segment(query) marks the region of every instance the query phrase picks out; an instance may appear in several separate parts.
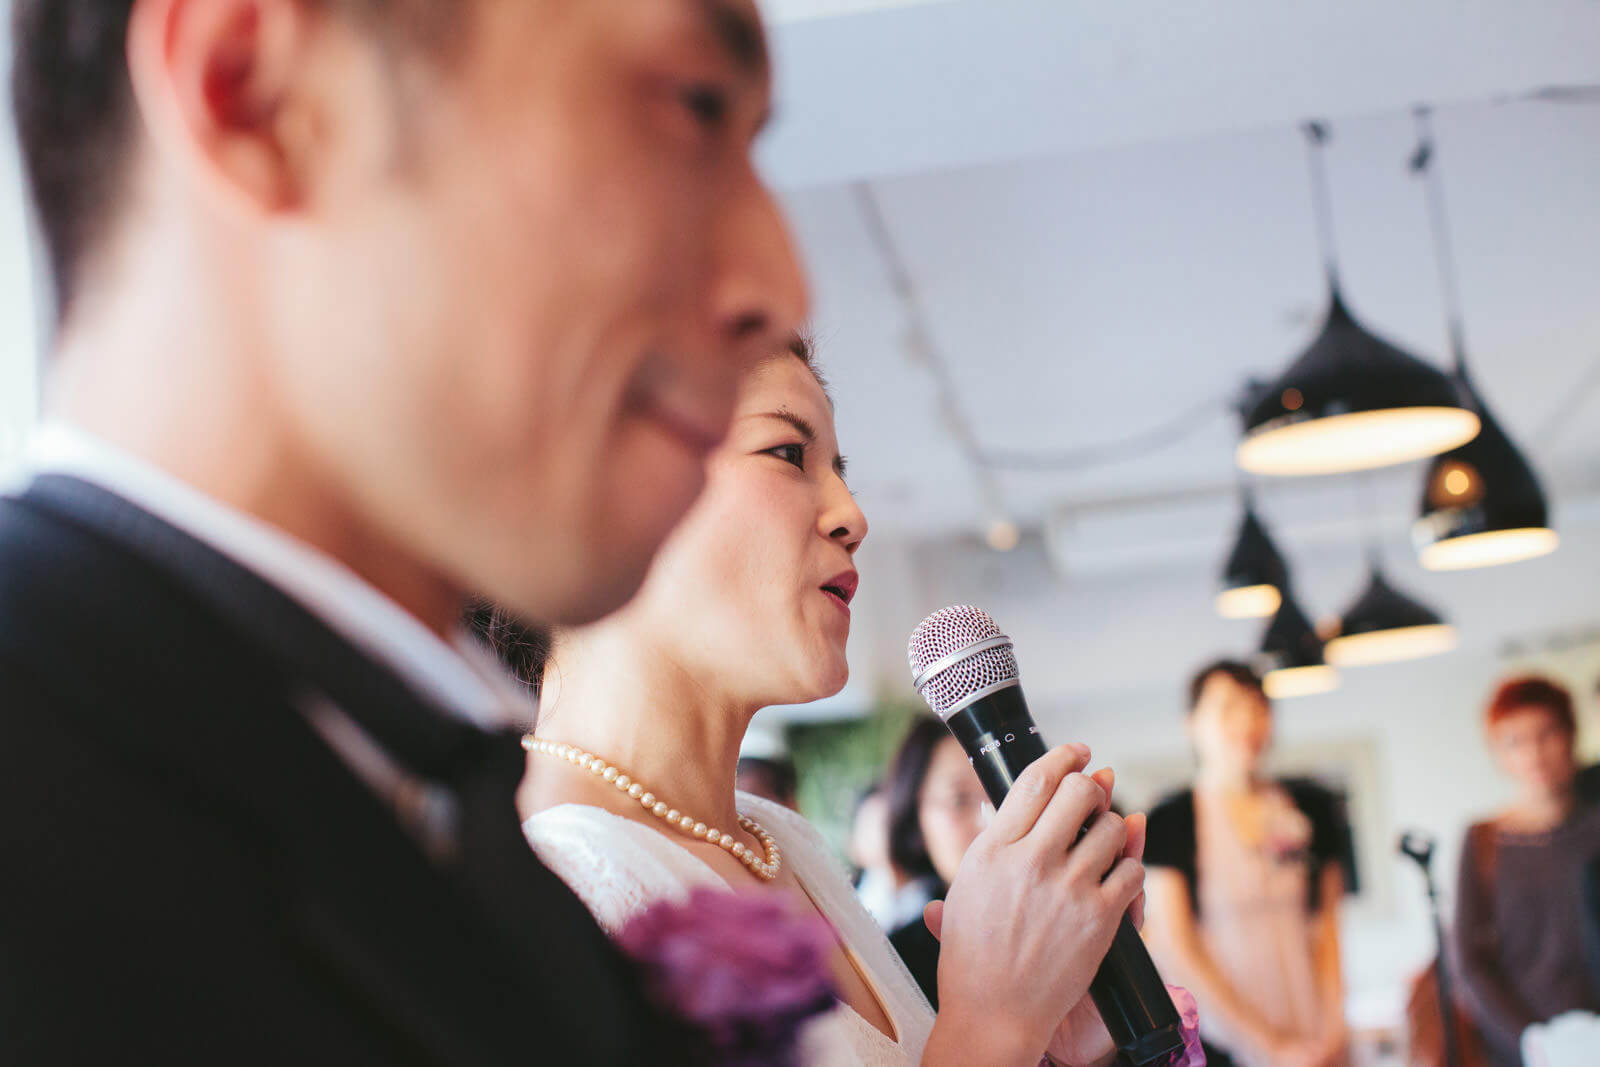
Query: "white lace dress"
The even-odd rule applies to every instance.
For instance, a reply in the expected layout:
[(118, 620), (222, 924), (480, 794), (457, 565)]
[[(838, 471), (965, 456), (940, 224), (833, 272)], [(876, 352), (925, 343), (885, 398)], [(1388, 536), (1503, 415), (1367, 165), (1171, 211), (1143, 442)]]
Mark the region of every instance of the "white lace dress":
[[(831, 922), (859, 972), (877, 996), (896, 1034), (893, 1040), (842, 1003), (809, 1025), (802, 1036), (803, 1062), (809, 1065), (861, 1065), (865, 1067), (905, 1067), (919, 1063), (933, 1022), (932, 1010), (884, 935), (858, 901), (844, 871), (816, 830), (798, 814), (759, 798), (740, 793), (737, 808), (772, 833), (783, 852), (783, 859), (823, 916)], [(663, 831), (593, 806), (567, 804), (538, 813), (524, 823), (524, 832), (544, 863), (577, 893), (608, 932), (614, 933), (651, 904), (664, 899), (682, 901), (697, 887), (731, 888), (717, 872)]]

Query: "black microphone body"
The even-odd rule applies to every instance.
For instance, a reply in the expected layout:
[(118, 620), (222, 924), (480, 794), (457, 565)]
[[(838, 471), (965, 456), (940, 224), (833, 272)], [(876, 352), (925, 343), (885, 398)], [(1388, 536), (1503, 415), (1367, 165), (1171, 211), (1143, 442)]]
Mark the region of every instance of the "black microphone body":
[[(1138, 1066), (1161, 1061), (1184, 1046), (1181, 1019), (1139, 934), (1129, 918), (1124, 915), (1108, 953), (1090, 987), (1091, 995), (1118, 1049)], [(1025, 704), (1020, 686), (1015, 683), (976, 699), (947, 718), (945, 723), (966, 752), (990, 800), (998, 809), (1024, 769), (1049, 751)]]

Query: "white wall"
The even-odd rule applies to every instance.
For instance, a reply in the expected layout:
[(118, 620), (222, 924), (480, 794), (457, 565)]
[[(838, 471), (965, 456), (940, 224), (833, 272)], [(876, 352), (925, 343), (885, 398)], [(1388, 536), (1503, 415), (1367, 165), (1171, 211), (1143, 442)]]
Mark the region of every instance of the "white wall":
[[(36, 306), (24, 203), (8, 96), (0, 95), (4, 105), (0, 125), (0, 477), (15, 458), (33, 422), (37, 405), (37, 369)], [(0, 20), (0, 70), (9, 85), (9, 18)]]

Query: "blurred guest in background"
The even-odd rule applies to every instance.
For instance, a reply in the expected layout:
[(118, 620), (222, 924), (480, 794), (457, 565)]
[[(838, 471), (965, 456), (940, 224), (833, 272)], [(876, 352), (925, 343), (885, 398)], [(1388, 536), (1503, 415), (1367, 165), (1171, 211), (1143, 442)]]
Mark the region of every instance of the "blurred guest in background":
[(795, 767), (792, 761), (785, 757), (740, 757), (736, 767), (736, 790), (765, 799), (791, 810), (797, 810), (797, 780)]
[(935, 1008), (939, 1004), (937, 984), (939, 944), (921, 917), (924, 905), (934, 899), (942, 899), (965, 854), (985, 826), (990, 811), (988, 799), (962, 747), (939, 719), (920, 717), (905, 738), (891, 766), (887, 788), (889, 819), (889, 856), (903, 882), (889, 939)]
[[(877, 924), (885, 931), (895, 929), (902, 921), (897, 904), (898, 892), (908, 882), (904, 874), (896, 869), (889, 858), (887, 796), (881, 784), (875, 784), (859, 795), (853, 814), (847, 846), (847, 857), (854, 871), (854, 882), (858, 898)], [(919, 917), (923, 906), (934, 897), (929, 893), (916, 906)]]
[(1349, 833), (1337, 797), (1312, 783), (1269, 780), (1262, 769), (1272, 734), (1272, 709), (1258, 676), (1244, 663), (1220, 660), (1201, 669), (1190, 682), (1187, 730), (1199, 763), (1194, 787), (1163, 801), (1150, 814), (1147, 854), (1149, 905), (1147, 936), (1171, 979), (1193, 988), (1201, 1005), (1213, 1064), (1253, 1067), (1316, 1067), (1344, 1062), (1346, 1042), (1339, 940), (1339, 911), (1346, 881), (1340, 862), (1349, 854)]
[(1498, 815), (1468, 829), (1460, 860), (1455, 932), (1465, 995), (1499, 1065), (1520, 1065), (1519, 1041), (1525, 1028), (1568, 1011), (1600, 1012), (1600, 989), (1585, 957), (1583, 886), (1584, 870), (1600, 856), (1600, 808), (1579, 806), (1576, 801), (1575, 716), (1569, 692), (1543, 677), (1521, 677), (1501, 684), (1486, 712), (1487, 740), (1496, 762), (1517, 787), (1516, 799)]

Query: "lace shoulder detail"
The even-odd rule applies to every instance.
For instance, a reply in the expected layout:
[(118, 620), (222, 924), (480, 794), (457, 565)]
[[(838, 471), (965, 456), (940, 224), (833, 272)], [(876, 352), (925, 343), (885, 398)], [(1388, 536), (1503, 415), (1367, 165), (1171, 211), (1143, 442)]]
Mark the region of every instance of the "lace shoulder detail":
[(606, 933), (614, 935), (631, 919), (659, 900), (685, 901), (695, 887), (727, 888), (726, 882), (710, 868), (656, 830), (597, 807), (567, 803), (535, 814), (523, 824), (524, 834), (543, 862), (582, 899)]

